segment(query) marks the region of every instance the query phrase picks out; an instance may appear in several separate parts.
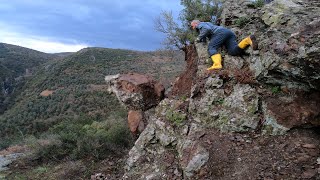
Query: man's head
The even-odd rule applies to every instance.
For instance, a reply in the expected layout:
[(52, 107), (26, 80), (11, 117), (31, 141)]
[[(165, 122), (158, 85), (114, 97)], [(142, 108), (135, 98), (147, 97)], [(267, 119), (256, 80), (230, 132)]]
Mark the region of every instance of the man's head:
[(198, 25), (200, 22), (199, 20), (193, 20), (192, 22), (191, 20), (191, 25), (192, 29), (195, 29)]

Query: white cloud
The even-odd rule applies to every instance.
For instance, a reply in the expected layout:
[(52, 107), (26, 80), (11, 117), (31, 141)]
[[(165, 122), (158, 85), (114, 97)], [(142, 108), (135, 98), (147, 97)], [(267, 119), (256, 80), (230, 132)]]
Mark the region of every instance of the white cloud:
[[(47, 52), (75, 51), (87, 46), (99, 46), (113, 48), (129, 48), (143, 50), (151, 50), (160, 45), (160, 39), (164, 37), (154, 30), (154, 19), (160, 14), (161, 10), (173, 10), (174, 17), (178, 17), (178, 12), (182, 7), (179, 1), (165, 0), (147, 0), (143, 1), (131, 0), (124, 0), (120, 1), (112, 0), (93, 0), (95, 1), (81, 0), (53, 1), (48, 0), (0, 0), (0, 36), (0, 42), (15, 44), (22, 46)], [(6, 1), (5, 3), (1, 3), (2, 1)]]
[(88, 47), (88, 45), (86, 44), (74, 42), (75, 43), (64, 43), (56, 41), (46, 37), (35, 36), (31, 35), (23, 34), (16, 32), (12, 31), (12, 29), (9, 30), (7, 26), (2, 26), (4, 25), (0, 23), (0, 42), (16, 45), (20, 46), (25, 47), (43, 52), (49, 53), (68, 52), (75, 52), (80, 50), (81, 49)]

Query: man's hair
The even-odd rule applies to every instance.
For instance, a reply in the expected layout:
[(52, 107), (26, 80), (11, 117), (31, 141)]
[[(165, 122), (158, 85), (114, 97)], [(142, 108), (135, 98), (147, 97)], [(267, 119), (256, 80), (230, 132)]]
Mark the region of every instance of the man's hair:
[(200, 22), (199, 20), (192, 20), (191, 23), (192, 24), (196, 23), (197, 24), (201, 23)]

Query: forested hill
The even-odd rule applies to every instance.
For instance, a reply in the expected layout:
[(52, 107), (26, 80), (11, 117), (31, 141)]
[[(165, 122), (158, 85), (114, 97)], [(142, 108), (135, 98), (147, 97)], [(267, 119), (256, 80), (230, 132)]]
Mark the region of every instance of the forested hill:
[(8, 44), (0, 43), (0, 115), (14, 102), (14, 98), (20, 92), (19, 88), (21, 88), (25, 81), (25, 78), (32, 76), (38, 67), (42, 64), (50, 60), (58, 57), (57, 55), (49, 54), (44, 53), (30, 49), (18, 46)]
[(1, 66), (6, 68), (10, 71), (13, 76), (20, 76), (26, 73), (26, 69), (30, 69), (31, 72), (33, 67), (35, 67), (45, 62), (58, 56), (53, 54), (49, 54), (30, 49), (18, 46), (2, 43), (0, 43), (0, 60)]
[(166, 51), (150, 52), (141, 52), (126, 50), (95, 48), (87, 48), (68, 56), (62, 60), (55, 60), (45, 63), (39, 70), (25, 85), (23, 91), (17, 99), (15, 105), (0, 116), (0, 135), (1, 139), (7, 139), (0, 142), (0, 148), (9, 145), (16, 140), (20, 140), (28, 136), (32, 135), (37, 137), (48, 130), (66, 121), (77, 121), (81, 118), (91, 119), (89, 125), (94, 121), (99, 122), (109, 119), (121, 120), (126, 119), (126, 112), (120, 105), (115, 98), (107, 93), (104, 80), (105, 75), (130, 72), (137, 72), (146, 73), (152, 75), (166, 85), (178, 74), (184, 70), (184, 58), (182, 54), (178, 53), (170, 53)]

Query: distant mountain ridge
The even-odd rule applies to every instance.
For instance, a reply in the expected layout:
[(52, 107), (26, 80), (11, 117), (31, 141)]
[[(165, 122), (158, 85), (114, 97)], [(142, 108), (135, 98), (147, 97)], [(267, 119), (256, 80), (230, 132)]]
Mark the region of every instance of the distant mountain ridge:
[(18, 46), (2, 43), (0, 43), (0, 114), (4, 112), (12, 102), (14, 98), (21, 91), (17, 90), (24, 84), (26, 77), (31, 76), (36, 69), (42, 64), (48, 61), (58, 57), (58, 56), (53, 54), (49, 54), (26, 48)]
[[(2, 115), (0, 115), (0, 138), (6, 137), (10, 138), (19, 134), (40, 134), (46, 131), (54, 125), (67, 119), (72, 119), (81, 115), (85, 115), (99, 119), (108, 119), (109, 116), (113, 116), (112, 111), (118, 112), (122, 109), (116, 99), (105, 91), (105, 87), (104, 77), (108, 75), (120, 73), (134, 72), (150, 74), (162, 82), (167, 86), (184, 68), (184, 58), (182, 54), (176, 52), (172, 54), (166, 51), (148, 52), (141, 52), (129, 50), (98, 48), (86, 48), (74, 53), (67, 53), (61, 55), (68, 55), (64, 58), (57, 58), (57, 55), (40, 54), (36, 51), (27, 52), (30, 54), (37, 54), (40, 58), (33, 64), (40, 65), (37, 70), (24, 86), (21, 94), (16, 97), (15, 104)], [(40, 95), (41, 93), (46, 94), (46, 97)], [(19, 75), (23, 75), (22, 70)], [(16, 54), (21, 55), (15, 50)], [(21, 50), (26, 51), (26, 49)]]
[[(143, 52), (128, 50), (101, 48), (86, 48), (74, 53), (47, 54), (16, 46), (1, 44), (0, 51), (0, 67), (2, 95), (2, 113), (0, 113), (0, 156), (1, 150), (17, 146), (30, 147), (33, 153), (32, 161), (37, 162), (36, 164), (31, 163), (33, 167), (25, 169), (27, 173), (20, 177), (29, 177), (29, 171), (31, 179), (37, 179), (33, 171), (39, 162), (40, 167), (44, 163), (63, 163), (66, 159), (78, 160), (86, 162), (96, 160), (94, 164), (98, 166), (103, 158), (121, 158), (133, 142), (127, 123), (127, 110), (120, 104), (115, 96), (107, 91), (104, 79), (105, 75), (134, 72), (152, 75), (156, 79), (160, 81), (167, 87), (185, 67), (185, 59), (182, 53), (171, 51)], [(97, 167), (91, 165), (86, 167), (89, 173), (94, 172)], [(66, 179), (58, 177), (52, 179)], [(16, 179), (9, 176), (8, 179)]]

